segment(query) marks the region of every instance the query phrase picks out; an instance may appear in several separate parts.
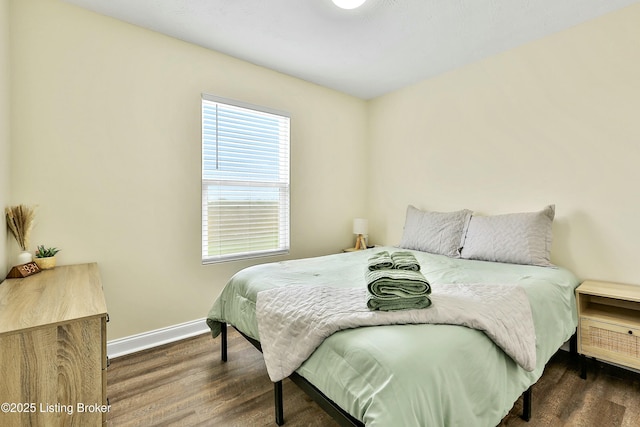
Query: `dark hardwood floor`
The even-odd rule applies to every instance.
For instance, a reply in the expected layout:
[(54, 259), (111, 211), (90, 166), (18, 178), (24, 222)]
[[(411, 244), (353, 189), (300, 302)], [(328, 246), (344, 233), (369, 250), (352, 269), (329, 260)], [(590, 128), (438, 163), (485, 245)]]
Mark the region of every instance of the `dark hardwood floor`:
[[(108, 370), (108, 392), (111, 408), (108, 418), (108, 426), (274, 426), (273, 386), (268, 377), (261, 354), (242, 338), (233, 328), (229, 328), (229, 357), (226, 363), (220, 362), (220, 338), (213, 340), (208, 334), (120, 358), (113, 360)], [(500, 426), (538, 426), (633, 427), (640, 426), (640, 375), (625, 370), (594, 362), (590, 362), (587, 381), (580, 378), (578, 362), (570, 357), (568, 353), (561, 351), (549, 363), (543, 376), (533, 388), (533, 418), (528, 423), (520, 419), (522, 398), (517, 401), (511, 411), (502, 421)], [(285, 403), (285, 426), (338, 426), (335, 422), (294, 384), (286, 379), (283, 384)]]

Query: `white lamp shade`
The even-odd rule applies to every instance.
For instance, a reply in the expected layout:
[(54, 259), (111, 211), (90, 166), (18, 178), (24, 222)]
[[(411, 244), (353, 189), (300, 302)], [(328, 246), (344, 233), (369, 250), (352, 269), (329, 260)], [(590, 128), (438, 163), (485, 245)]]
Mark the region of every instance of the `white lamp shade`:
[(366, 235), (368, 232), (368, 219), (356, 218), (353, 222), (353, 233), (355, 234), (359, 234)]
[(354, 9), (362, 5), (366, 0), (332, 0), (335, 5), (341, 8), (346, 9)]

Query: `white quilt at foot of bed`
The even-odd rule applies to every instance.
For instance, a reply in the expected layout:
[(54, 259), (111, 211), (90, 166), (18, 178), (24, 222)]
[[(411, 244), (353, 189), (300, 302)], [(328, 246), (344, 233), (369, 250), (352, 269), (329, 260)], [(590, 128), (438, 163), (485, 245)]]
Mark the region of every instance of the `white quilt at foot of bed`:
[(382, 312), (369, 310), (366, 305), (367, 293), (366, 288), (343, 288), (291, 286), (268, 289), (257, 293), (256, 313), (261, 344), (267, 370), (271, 380), (275, 382), (287, 377), (299, 367), (327, 337), (340, 330), (366, 326), (427, 323), (460, 325), (483, 331), (488, 337), (525, 370), (532, 371), (536, 365), (536, 340), (530, 304), (525, 290), (521, 286), (476, 284), (442, 284), (432, 286), (432, 306), (425, 309)]

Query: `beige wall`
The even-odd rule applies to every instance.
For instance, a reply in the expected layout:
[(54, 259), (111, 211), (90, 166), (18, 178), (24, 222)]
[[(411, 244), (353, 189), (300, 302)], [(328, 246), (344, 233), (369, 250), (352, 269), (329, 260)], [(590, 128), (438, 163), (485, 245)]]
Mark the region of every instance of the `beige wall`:
[[(0, 202), (7, 203), (10, 178), (11, 202), (39, 204), (33, 243), (61, 246), (60, 263), (100, 262), (111, 318), (109, 340), (203, 317), (229, 277), (249, 261), (203, 266), (199, 262), (200, 204), (200, 147), (199, 102), (201, 91), (291, 112), (292, 118), (292, 258), (336, 252), (352, 243), (351, 218), (369, 216), (372, 242), (394, 244), (400, 240), (406, 204), (442, 211), (467, 207), (486, 214), (536, 210), (551, 202), (557, 205), (553, 260), (587, 277), (640, 283), (640, 273), (635, 267), (640, 242), (639, 208), (635, 183), (639, 181), (640, 127), (636, 119), (640, 110), (640, 28), (640, 6), (633, 6), (555, 35), (393, 93), (368, 103), (54, 0), (12, 0), (11, 5), (11, 151), (6, 128), (0, 134), (0, 159), (11, 153), (11, 176), (0, 168)], [(6, 42), (0, 42), (0, 125), (9, 121)], [(0, 32), (7, 32), (7, 0), (0, 0)], [(4, 252), (12, 260), (12, 245), (0, 245), (0, 273)]]
[(640, 167), (640, 5), (635, 5), (590, 22), (387, 95), (370, 103), (369, 120), (370, 149), (369, 198), (372, 240), (393, 245), (400, 240), (407, 203), (421, 208), (442, 211), (468, 208), (486, 214), (539, 210), (546, 204), (555, 203), (557, 214), (552, 260), (573, 270), (583, 278), (599, 278), (640, 284), (640, 270), (637, 266), (640, 252)]
[(10, 110), (9, 105), (10, 93), (9, 62), (9, 0), (0, 0), (0, 218), (3, 218), (0, 222), (0, 282), (2, 282), (8, 271), (8, 265), (11, 260), (9, 257), (7, 249), (9, 245), (4, 218), (4, 207), (10, 204), (9, 185), (9, 165), (10, 147), (9, 143), (10, 133)]
[[(250, 262), (235, 262), (202, 266), (200, 260), (200, 93), (205, 92), (290, 112), (291, 116), (291, 258), (333, 253), (352, 244), (351, 219), (365, 214), (364, 165), (358, 160), (365, 147), (366, 109), (364, 101), (77, 8), (57, 0), (20, 0), (12, 2), (12, 81), (13, 87), (12, 191), (14, 202), (39, 204), (32, 242), (60, 247), (59, 262), (65, 264), (93, 261), (100, 263), (110, 317), (109, 340), (205, 317), (212, 303), (230, 276)], [(260, 262), (284, 259), (271, 257)]]

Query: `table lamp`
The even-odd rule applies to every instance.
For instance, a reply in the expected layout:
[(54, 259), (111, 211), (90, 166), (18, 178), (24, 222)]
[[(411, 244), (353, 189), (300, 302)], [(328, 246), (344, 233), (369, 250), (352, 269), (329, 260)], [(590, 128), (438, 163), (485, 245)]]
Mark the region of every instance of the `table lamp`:
[(367, 249), (364, 235), (368, 234), (368, 219), (356, 218), (353, 222), (353, 233), (357, 235), (355, 249), (360, 250)]

